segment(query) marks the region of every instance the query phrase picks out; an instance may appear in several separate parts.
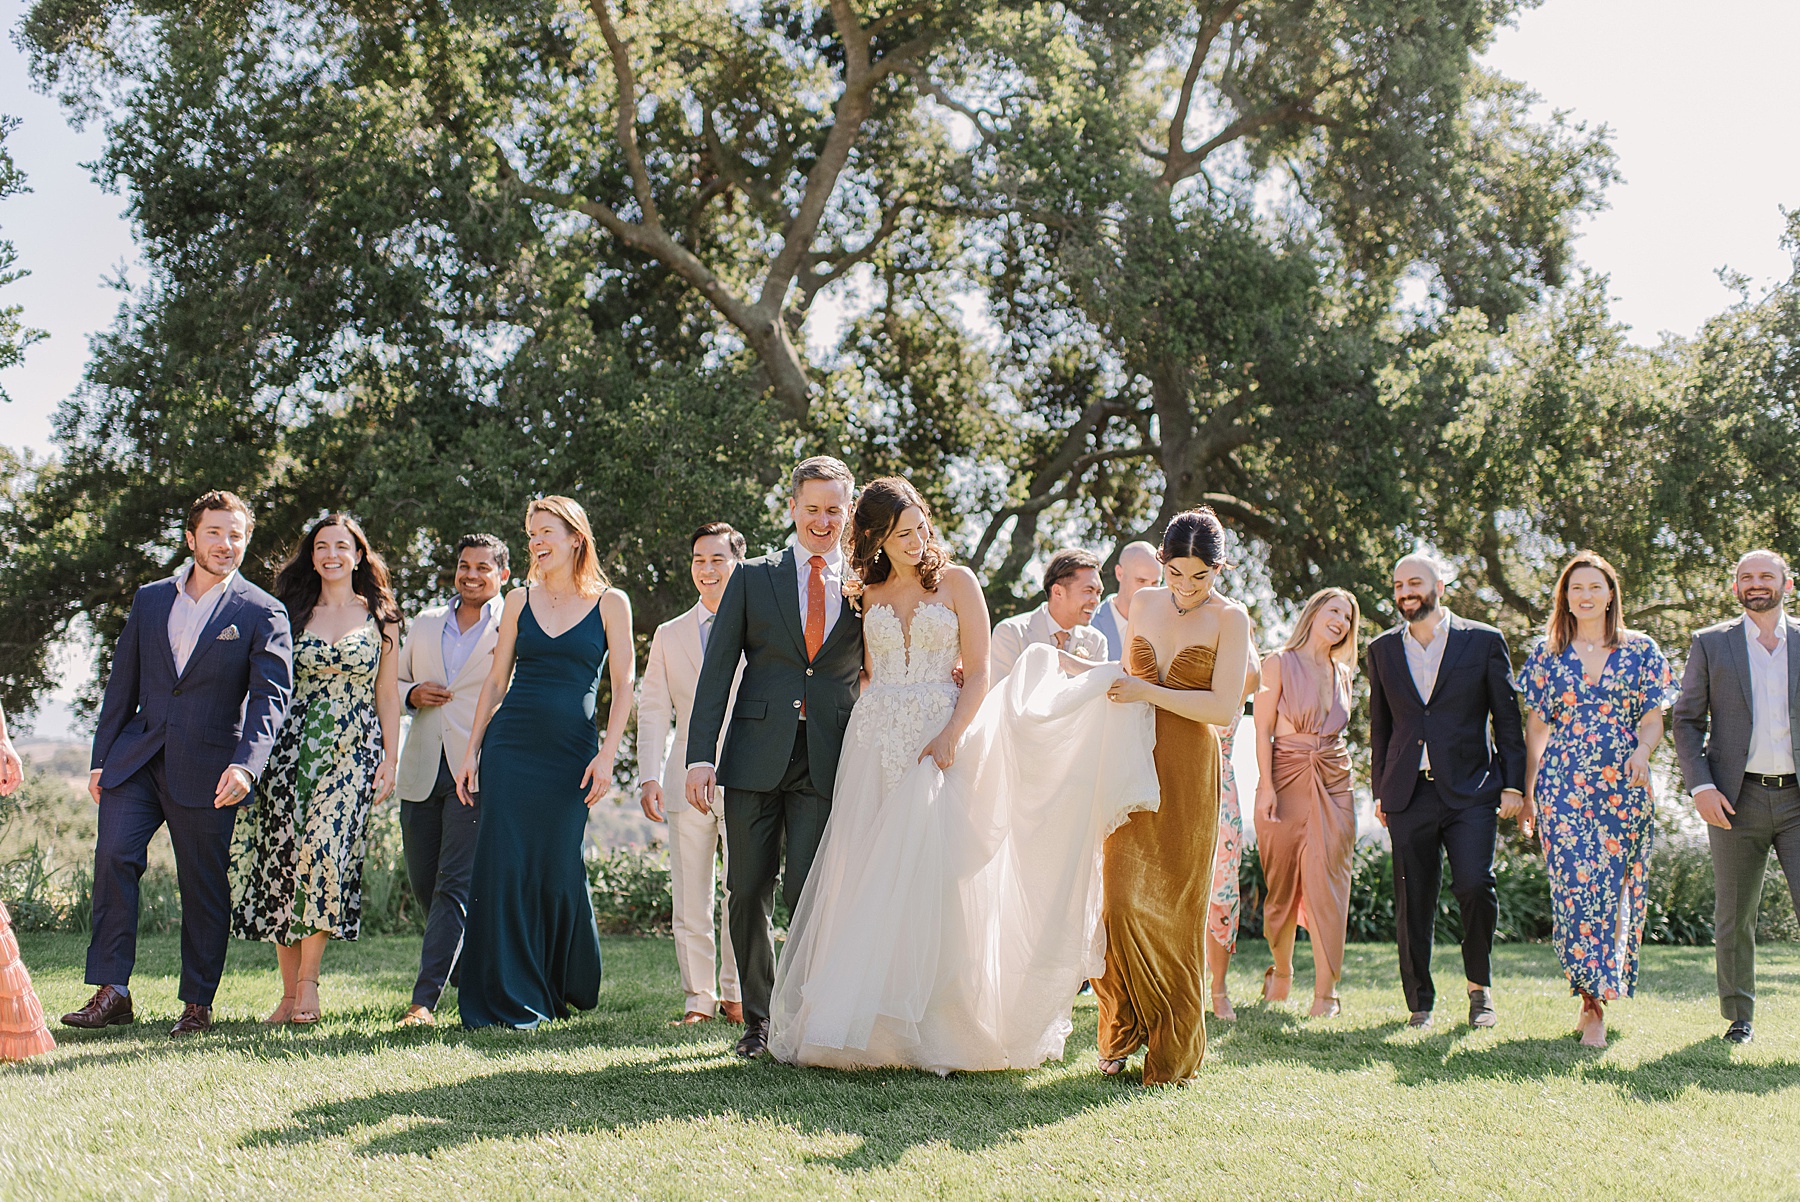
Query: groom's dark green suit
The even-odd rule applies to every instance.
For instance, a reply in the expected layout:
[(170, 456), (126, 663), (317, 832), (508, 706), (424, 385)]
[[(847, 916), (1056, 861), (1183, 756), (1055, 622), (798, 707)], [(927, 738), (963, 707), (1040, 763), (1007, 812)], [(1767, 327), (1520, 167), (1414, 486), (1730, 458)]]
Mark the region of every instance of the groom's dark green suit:
[(731, 941), (737, 961), (746, 1022), (767, 1022), (774, 970), (774, 953), (769, 918), (785, 833), (787, 869), (782, 888), (790, 913), (797, 904), (825, 827), (844, 733), (857, 698), (864, 657), (861, 617), (846, 602), (815, 657), (808, 659), (799, 599), (800, 552), (791, 547), (780, 554), (747, 561), (731, 576), (715, 617), (695, 695), (686, 754), (688, 764), (712, 763), (740, 654), (745, 666), (716, 773), (724, 789)]

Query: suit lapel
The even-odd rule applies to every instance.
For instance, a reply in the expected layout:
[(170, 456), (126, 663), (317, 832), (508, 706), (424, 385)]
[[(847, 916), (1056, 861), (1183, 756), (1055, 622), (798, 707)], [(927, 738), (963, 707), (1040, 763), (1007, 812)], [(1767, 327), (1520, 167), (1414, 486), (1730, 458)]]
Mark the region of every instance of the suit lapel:
[(1432, 700), (1436, 698), (1450, 669), (1456, 665), (1467, 651), (1473, 639), (1472, 632), (1462, 628), (1452, 617), (1445, 616), (1443, 635), (1447, 641), (1433, 685)]
[(186, 666), (177, 679), (178, 683), (191, 675), (196, 666), (218, 640), (219, 633), (232, 623), (236, 614), (243, 606), (242, 590), (244, 578), (240, 575), (234, 577), (202, 631), (188, 659)]
[(796, 550), (790, 547), (784, 551), (771, 569), (770, 580), (776, 594), (775, 599), (777, 608), (782, 615), (802, 659), (806, 659), (804, 629), (799, 609), (797, 563)]
[[(1789, 715), (1800, 713), (1800, 633), (1789, 622), (1785, 641), (1787, 652)], [(1795, 737), (1800, 739), (1800, 731), (1795, 731)], [(1784, 617), (1784, 624), (1788, 620)]]
[(1394, 636), (1386, 641), (1389, 645), (1385, 653), (1387, 661), (1386, 670), (1389, 676), (1403, 681), (1405, 689), (1410, 692), (1421, 707), (1425, 704), (1425, 700), (1419, 693), (1412, 674), (1405, 647), (1406, 626), (1403, 622), (1395, 631)]
[(701, 624), (705, 616), (703, 604), (698, 604), (684, 616), (683, 622), (675, 629), (680, 633), (681, 653), (687, 661), (687, 676), (696, 680), (703, 664), (704, 644), (700, 636)]
[[(1741, 617), (1727, 630), (1728, 652), (1736, 668), (1747, 711), (1754, 717), (1755, 711), (1751, 670), (1747, 644), (1747, 633), (1744, 627), (1750, 620), (1746, 617)], [(1793, 665), (1792, 654), (1790, 650), (1790, 673)]]
[(453, 620), (454, 605), (444, 610), (442, 616), (436, 619), (422, 615), (415, 627), (414, 636), (416, 640), (414, 671), (416, 680), (431, 682), (442, 681), (449, 688), (455, 683), (444, 679), (445, 673), (441, 640), (445, 623)]
[(168, 630), (169, 617), (180, 586), (178, 579), (171, 582), (172, 586), (153, 595), (158, 603), (149, 608), (145, 615), (146, 623), (151, 629), (148, 635), (159, 649), (161, 660), (165, 666), (169, 679), (174, 680), (178, 676)]

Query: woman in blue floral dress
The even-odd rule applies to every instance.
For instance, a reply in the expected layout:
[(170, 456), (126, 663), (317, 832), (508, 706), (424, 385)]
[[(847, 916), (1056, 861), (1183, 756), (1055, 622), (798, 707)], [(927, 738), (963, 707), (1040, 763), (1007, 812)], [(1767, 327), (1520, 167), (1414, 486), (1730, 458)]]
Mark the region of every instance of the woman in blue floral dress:
[(1617, 572), (1604, 558), (1584, 550), (1567, 563), (1558, 580), (1547, 635), (1533, 647), (1522, 673), (1522, 691), (1530, 708), (1527, 726), (1528, 815), (1534, 816), (1546, 857), (1552, 904), (1554, 945), (1574, 992), (1583, 999), (1577, 1029), (1585, 1045), (1603, 1048), (1606, 1043), (1604, 1003), (1633, 993), (1638, 971), (1638, 948), (1645, 917), (1647, 865), (1653, 838), (1653, 803), (1650, 791), (1649, 757), (1664, 731), (1663, 707), (1673, 701), (1676, 690), (1670, 666), (1652, 638), (1624, 628)]
[(265, 1022), (309, 1024), (319, 1020), (318, 977), (328, 939), (356, 940), (360, 931), (362, 879), (369, 813), (394, 787), (400, 716), (396, 652), (400, 616), (384, 565), (353, 518), (333, 512), (315, 521), (275, 580), (275, 593), (289, 610), (294, 639), (294, 696), (251, 807), (239, 816), (233, 837), (233, 933), (242, 938), (274, 942), (283, 986), (283, 998)]

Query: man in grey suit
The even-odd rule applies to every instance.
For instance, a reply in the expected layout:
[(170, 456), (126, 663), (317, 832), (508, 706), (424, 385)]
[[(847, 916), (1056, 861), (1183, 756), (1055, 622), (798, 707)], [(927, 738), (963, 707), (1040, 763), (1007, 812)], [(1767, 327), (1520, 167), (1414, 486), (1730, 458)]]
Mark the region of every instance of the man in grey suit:
[[(840, 544), (854, 494), (853, 477), (841, 460), (820, 455), (800, 462), (792, 474), (789, 511), (796, 528), (796, 543), (780, 554), (746, 561), (733, 574), (719, 603), (695, 692), (686, 751), (686, 801), (703, 815), (712, 812), (715, 788), (724, 786), (729, 932), (739, 977), (745, 1029), (736, 1054), (753, 1059), (766, 1049), (775, 957), (769, 917), (778, 873), (790, 913), (797, 904), (826, 824), (845, 730), (859, 694), (864, 658), (861, 617), (842, 595), (849, 565)], [(743, 657), (735, 703), (728, 700)]]
[(1795, 766), (1800, 757), (1800, 727), (1791, 718), (1800, 701), (1800, 640), (1783, 610), (1783, 600), (1793, 587), (1784, 558), (1770, 550), (1748, 551), (1736, 565), (1731, 589), (1745, 612), (1739, 617), (1703, 630), (1694, 635), (1673, 720), (1673, 736), (1684, 781), (1707, 828), (1715, 877), (1715, 953), (1717, 984), (1728, 1042), (1743, 1044), (1753, 1039), (1755, 926), (1769, 851), (1773, 845), (1800, 908), (1800, 795)]

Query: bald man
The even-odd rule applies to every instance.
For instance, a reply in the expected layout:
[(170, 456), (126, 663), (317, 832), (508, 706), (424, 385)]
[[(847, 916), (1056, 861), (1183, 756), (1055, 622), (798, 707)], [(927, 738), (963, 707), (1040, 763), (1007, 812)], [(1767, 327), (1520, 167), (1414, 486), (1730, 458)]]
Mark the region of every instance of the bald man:
[(1370, 683), (1372, 774), (1378, 817), (1389, 830), (1393, 853), (1397, 941), (1402, 982), (1411, 1014), (1410, 1027), (1430, 1026), (1436, 996), (1430, 970), (1442, 859), (1447, 857), (1463, 926), (1462, 950), (1471, 1026), (1492, 1027), (1497, 1021), (1491, 994), (1491, 946), (1498, 913), (1494, 859), (1498, 819), (1522, 814), (1526, 755), (1523, 728), (1506, 641), (1496, 628), (1455, 616), (1443, 606), (1444, 572), (1432, 558), (1414, 554), (1396, 564), (1393, 575), (1394, 606), (1404, 621), (1371, 641), (1366, 656)]
[(1723, 1038), (1738, 1045), (1752, 1041), (1755, 1000), (1755, 929), (1770, 848), (1780, 857), (1795, 904), (1800, 904), (1800, 722), (1793, 721), (1792, 702), (1800, 681), (1800, 640), (1783, 606), (1794, 587), (1785, 558), (1771, 550), (1754, 550), (1743, 555), (1734, 569), (1731, 589), (1743, 612), (1737, 617), (1694, 634), (1679, 697), (1673, 709), (1673, 737), (1684, 781), (1707, 828), (1714, 871), (1716, 979), (1722, 1014), (1729, 1024)]
[(1124, 655), (1123, 641), (1128, 622), (1131, 599), (1143, 588), (1157, 586), (1161, 581), (1161, 564), (1155, 547), (1148, 542), (1134, 541), (1121, 548), (1114, 572), (1119, 590), (1102, 601), (1091, 621), (1091, 625), (1106, 637), (1108, 658), (1115, 661), (1122, 660)]

